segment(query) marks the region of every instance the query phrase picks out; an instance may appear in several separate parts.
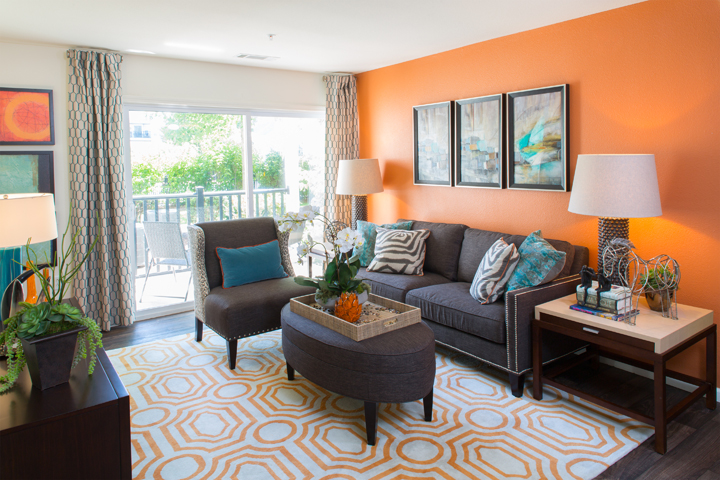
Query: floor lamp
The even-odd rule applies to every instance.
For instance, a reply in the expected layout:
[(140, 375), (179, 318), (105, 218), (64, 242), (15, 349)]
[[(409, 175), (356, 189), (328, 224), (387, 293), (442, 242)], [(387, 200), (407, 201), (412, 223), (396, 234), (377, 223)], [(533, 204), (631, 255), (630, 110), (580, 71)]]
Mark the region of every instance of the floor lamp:
[(357, 220), (367, 221), (367, 194), (378, 193), (383, 191), (382, 179), (380, 171), (379, 164), (377, 159), (355, 159), (353, 160), (340, 160), (336, 190), (336, 194), (343, 195), (352, 195), (352, 229), (357, 228)]
[[(574, 213), (598, 216), (598, 272), (603, 272), (603, 250), (615, 238), (629, 239), (629, 218), (653, 217), (662, 215), (656, 168), (654, 154), (622, 155), (578, 155), (576, 168), (568, 210)], [(616, 272), (610, 279), (615, 284), (620, 283)]]
[[(50, 194), (0, 194), (0, 248), (24, 246), (30, 238), (33, 244), (52, 240), (57, 238), (57, 226), (55, 212), (54, 196)], [(22, 280), (28, 278), (22, 274), (18, 278), (14, 279), (6, 289), (3, 295), (0, 305), (0, 316), (3, 320), (15, 314), (19, 302), (23, 301)], [(5, 268), (4, 264), (0, 268)]]

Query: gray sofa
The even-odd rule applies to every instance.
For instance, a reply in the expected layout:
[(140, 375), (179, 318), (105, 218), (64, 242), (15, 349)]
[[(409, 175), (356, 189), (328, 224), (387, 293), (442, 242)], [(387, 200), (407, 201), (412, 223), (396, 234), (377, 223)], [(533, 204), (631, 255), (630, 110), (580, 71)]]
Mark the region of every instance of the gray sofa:
[[(470, 228), (464, 225), (413, 221), (412, 230), (425, 229), (432, 231), (426, 243), (424, 275), (414, 276), (369, 272), (364, 267), (358, 274), (370, 283), (374, 294), (400, 301), (420, 308), (423, 320), (434, 330), (436, 342), (476, 358), (508, 373), (512, 391), (515, 396), (523, 396), (524, 374), (532, 368), (531, 326), (535, 305), (574, 293), (576, 287), (580, 282), (579, 271), (588, 263), (589, 252), (586, 247), (572, 245), (566, 241), (548, 240), (553, 247), (566, 253), (566, 265), (558, 277), (546, 285), (513, 290), (491, 305), (482, 305), (471, 297), (469, 290), (477, 268), (485, 253), (494, 242), (500, 238), (519, 247), (526, 237)], [(570, 339), (557, 335), (544, 335), (543, 361), (547, 363), (573, 352), (582, 346)]]

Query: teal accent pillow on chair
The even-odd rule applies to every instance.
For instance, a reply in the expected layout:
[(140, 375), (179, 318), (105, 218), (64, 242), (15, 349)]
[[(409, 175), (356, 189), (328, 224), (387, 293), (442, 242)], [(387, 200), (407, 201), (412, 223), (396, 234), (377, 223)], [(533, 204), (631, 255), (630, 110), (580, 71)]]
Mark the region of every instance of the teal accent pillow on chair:
[[(353, 251), (353, 255), (360, 255), (360, 265), (366, 267), (371, 263), (375, 256), (375, 246), (376, 242), (378, 225), (365, 221), (357, 221), (357, 226), (356, 230), (360, 232), (364, 240), (364, 244), (360, 247), (356, 247)], [(382, 228), (397, 230), (410, 230), (412, 226), (413, 221), (406, 221), (392, 224), (385, 224), (379, 226)]]
[(506, 292), (521, 288), (545, 284), (555, 279), (560, 273), (565, 265), (566, 253), (558, 251), (543, 238), (540, 229), (527, 237), (518, 250), (520, 258), (506, 287)]
[(287, 276), (282, 266), (279, 243), (276, 239), (267, 243), (255, 246), (236, 248), (216, 248), (216, 253), (219, 258), (223, 280), (222, 288), (229, 288), (270, 279), (283, 278)]

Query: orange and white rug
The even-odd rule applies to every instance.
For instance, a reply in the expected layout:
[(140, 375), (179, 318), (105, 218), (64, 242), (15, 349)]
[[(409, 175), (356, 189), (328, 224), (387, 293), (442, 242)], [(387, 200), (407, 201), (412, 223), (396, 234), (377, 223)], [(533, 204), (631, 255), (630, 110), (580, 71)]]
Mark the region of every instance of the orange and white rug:
[(179, 479), (379, 479), (591, 479), (618, 460), (653, 433), (647, 426), (547, 387), (543, 402), (534, 401), (528, 388), (523, 399), (513, 397), (504, 378), (466, 356), (438, 348), (433, 422), (424, 422), (422, 402), (380, 405), (377, 446), (369, 447), (365, 442), (363, 402), (330, 393), (305, 380), (299, 371), (294, 382), (287, 380), (279, 330), (239, 341), (236, 371), (228, 371), (224, 340), (206, 329), (204, 341), (198, 344), (190, 334), (148, 344), (107, 352), (131, 395), (131, 418), (134, 478)]

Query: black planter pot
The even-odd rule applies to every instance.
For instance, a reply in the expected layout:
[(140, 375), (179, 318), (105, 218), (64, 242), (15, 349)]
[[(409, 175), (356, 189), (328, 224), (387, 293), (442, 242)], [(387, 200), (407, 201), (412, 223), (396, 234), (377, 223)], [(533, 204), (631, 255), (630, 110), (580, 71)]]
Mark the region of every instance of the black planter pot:
[(29, 372), (31, 377), (33, 386), (42, 390), (65, 383), (69, 381), (77, 340), (77, 334), (88, 328), (84, 326), (49, 336), (29, 340), (21, 339)]

